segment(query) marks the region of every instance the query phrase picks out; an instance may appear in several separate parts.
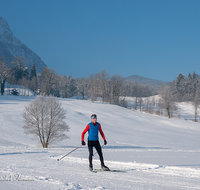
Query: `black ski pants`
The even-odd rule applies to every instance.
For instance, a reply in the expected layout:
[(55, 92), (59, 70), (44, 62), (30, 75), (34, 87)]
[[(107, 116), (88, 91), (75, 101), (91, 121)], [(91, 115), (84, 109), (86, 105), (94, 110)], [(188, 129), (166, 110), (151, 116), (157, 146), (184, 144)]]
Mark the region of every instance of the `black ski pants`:
[(104, 161), (102, 151), (100, 144), (98, 140), (96, 141), (89, 141), (88, 139), (88, 143), (89, 157), (89, 164), (92, 168), (92, 162), (93, 152), (93, 148), (94, 146), (99, 156), (101, 163), (101, 165), (104, 165)]

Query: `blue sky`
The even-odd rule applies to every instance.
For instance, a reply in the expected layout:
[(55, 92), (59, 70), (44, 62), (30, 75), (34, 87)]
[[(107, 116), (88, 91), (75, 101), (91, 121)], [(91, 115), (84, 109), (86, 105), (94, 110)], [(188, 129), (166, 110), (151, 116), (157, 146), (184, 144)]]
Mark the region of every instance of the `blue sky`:
[(194, 0), (135, 0), (0, 0), (0, 15), (6, 19), (14, 35), (18, 38), (37, 54), (39, 55), (49, 68), (55, 69), (58, 74), (76, 77), (87, 77), (92, 73), (97, 73), (104, 69), (111, 75), (119, 74), (125, 77), (132, 75), (139, 75), (145, 77), (166, 81), (172, 81), (180, 72), (187, 76), (189, 72), (195, 72), (200, 74), (200, 0)]

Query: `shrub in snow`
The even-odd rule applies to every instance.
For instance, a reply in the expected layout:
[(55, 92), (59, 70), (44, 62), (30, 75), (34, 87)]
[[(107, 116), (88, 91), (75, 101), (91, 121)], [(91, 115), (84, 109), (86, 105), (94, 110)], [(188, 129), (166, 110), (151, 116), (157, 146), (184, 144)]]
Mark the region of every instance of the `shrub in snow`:
[(11, 92), (11, 94), (16, 96), (19, 95), (19, 92), (15, 89), (14, 88)]

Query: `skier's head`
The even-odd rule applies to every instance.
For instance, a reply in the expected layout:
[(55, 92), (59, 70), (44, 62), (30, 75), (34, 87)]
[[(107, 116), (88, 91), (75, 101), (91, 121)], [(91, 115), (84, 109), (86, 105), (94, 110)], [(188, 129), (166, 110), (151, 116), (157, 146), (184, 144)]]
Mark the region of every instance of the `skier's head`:
[(92, 122), (95, 123), (96, 123), (97, 119), (97, 115), (96, 114), (92, 114), (91, 117)]

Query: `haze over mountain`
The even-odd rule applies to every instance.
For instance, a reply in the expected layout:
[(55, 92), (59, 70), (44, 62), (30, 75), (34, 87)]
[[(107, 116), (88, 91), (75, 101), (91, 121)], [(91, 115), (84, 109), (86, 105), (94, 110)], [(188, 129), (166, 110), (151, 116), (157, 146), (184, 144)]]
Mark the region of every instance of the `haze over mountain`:
[(38, 73), (42, 71), (46, 65), (41, 59), (38, 55), (31, 50), (16, 37), (13, 34), (6, 20), (0, 16), (0, 56), (2, 56), (4, 55), (6, 59), (6, 62), (10, 63), (13, 59), (15, 57), (19, 57), (23, 56), (28, 63), (29, 70), (31, 68), (34, 63), (36, 66), (36, 70)]
[(125, 78), (126, 81), (131, 81), (135, 83), (142, 84), (152, 85), (155, 86), (165, 85), (169, 82), (166, 82), (154, 79), (147, 78), (140, 76), (136, 75), (132, 75), (130, 76)]

